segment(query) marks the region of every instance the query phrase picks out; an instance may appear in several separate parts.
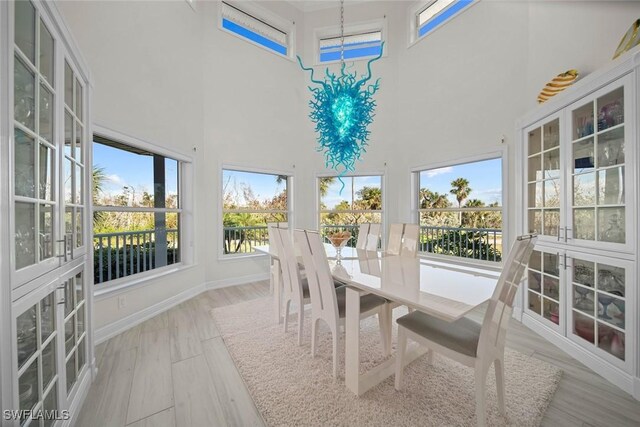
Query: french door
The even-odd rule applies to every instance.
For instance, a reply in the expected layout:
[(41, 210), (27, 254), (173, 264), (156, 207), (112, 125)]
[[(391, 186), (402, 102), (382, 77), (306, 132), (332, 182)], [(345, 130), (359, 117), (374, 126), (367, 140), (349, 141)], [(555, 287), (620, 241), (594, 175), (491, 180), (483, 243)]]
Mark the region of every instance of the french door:
[(86, 149), (90, 134), (88, 73), (54, 4), (35, 0), (20, 0), (4, 3), (0, 39), (8, 40), (6, 70), (8, 84), (7, 115), (1, 124), (9, 130), (8, 146), (1, 147), (9, 159), (9, 180), (7, 217), (9, 230), (11, 337), (8, 341), (11, 348), (12, 395), (2, 403), (5, 408), (25, 411), (15, 419), (2, 421), (12, 426), (54, 426), (70, 416), (69, 411), (81, 394), (81, 384), (87, 384), (91, 357), (89, 279), (92, 275), (87, 270), (88, 185), (90, 181), (90, 154)]

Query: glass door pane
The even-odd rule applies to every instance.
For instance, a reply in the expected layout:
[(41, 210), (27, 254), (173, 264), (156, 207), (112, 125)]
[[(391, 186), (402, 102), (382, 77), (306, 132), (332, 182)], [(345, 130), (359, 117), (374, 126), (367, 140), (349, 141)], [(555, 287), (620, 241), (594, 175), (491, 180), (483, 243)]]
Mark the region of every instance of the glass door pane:
[[(51, 292), (18, 315), (16, 319), (16, 337), (18, 352), (18, 366), (16, 367), (18, 379), (18, 391), (19, 409), (24, 410), (38, 411), (45, 409), (57, 409), (57, 383), (59, 370), (56, 362), (57, 358), (57, 350), (56, 343), (57, 335), (55, 293)], [(32, 420), (30, 425), (40, 425), (40, 421)], [(28, 418), (22, 418), (21, 425), (27, 424)]]
[(14, 183), (14, 225), (13, 234), (15, 253), (14, 269), (21, 270), (13, 286), (16, 288), (33, 278), (60, 265), (56, 257), (56, 239), (58, 215), (57, 197), (54, 172), (57, 168), (57, 142), (55, 121), (56, 113), (56, 91), (54, 77), (54, 66), (55, 40), (43, 21), (39, 11), (29, 0), (15, 2), (14, 89), (13, 157)]
[(624, 111), (624, 87), (619, 87), (572, 111), (572, 116), (574, 132), (572, 146), (572, 170), (571, 175), (573, 238), (583, 240), (626, 244), (625, 173), (625, 134)]
[(69, 63), (65, 61), (65, 86), (64, 90), (65, 108), (64, 133), (65, 137), (64, 162), (65, 233), (69, 246), (71, 258), (76, 258), (84, 253), (85, 222), (83, 217), (86, 197), (86, 188), (87, 184), (84, 179), (85, 169), (84, 153), (85, 139), (85, 125), (83, 121), (84, 89)]
[(87, 357), (87, 338), (85, 321), (86, 317), (86, 304), (84, 299), (85, 291), (84, 271), (81, 271), (66, 280), (64, 290), (65, 307), (64, 311), (65, 315), (64, 325), (65, 331), (65, 356), (67, 395), (71, 394), (74, 390), (74, 386), (79, 378), (86, 365)]
[(626, 361), (627, 309), (628, 304), (627, 297), (628, 266), (623, 262), (585, 259), (575, 257), (573, 261), (569, 276), (572, 289), (572, 319), (571, 331), (579, 342), (592, 344), (608, 354), (621, 361)]
[(528, 135), (527, 160), (527, 175), (528, 179), (527, 192), (527, 219), (529, 232), (549, 236), (558, 237), (560, 222), (560, 212), (562, 196), (561, 179), (560, 142), (560, 120), (557, 118), (529, 131)]
[(534, 250), (529, 261), (527, 276), (527, 306), (529, 311), (546, 319), (556, 325), (560, 325), (561, 305), (563, 301), (561, 288), (560, 261), (561, 254), (555, 253), (550, 253), (539, 250)]

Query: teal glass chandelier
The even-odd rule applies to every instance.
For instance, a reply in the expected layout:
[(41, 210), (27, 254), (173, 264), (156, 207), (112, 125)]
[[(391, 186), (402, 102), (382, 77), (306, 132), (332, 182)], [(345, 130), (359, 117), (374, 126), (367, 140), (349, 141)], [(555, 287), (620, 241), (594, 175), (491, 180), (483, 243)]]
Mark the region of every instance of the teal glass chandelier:
[(341, 35), (340, 72), (337, 76), (326, 68), (324, 80), (318, 80), (314, 78), (314, 69), (303, 65), (301, 58), (297, 57), (302, 69), (310, 72), (310, 80), (316, 87), (309, 86), (312, 96), (309, 105), (311, 111), (308, 117), (316, 124), (315, 128), (318, 145), (317, 150), (324, 153), (326, 167), (333, 169), (338, 173), (338, 178), (342, 184), (341, 193), (345, 184), (341, 178), (347, 173), (355, 170), (355, 162), (360, 159), (367, 147), (370, 132), (367, 128), (372, 123), (376, 104), (373, 96), (379, 89), (379, 78), (374, 83), (368, 84), (372, 77), (371, 64), (382, 56), (384, 45), (382, 42), (379, 54), (367, 62), (367, 73), (358, 78), (356, 72), (351, 73), (347, 72), (344, 57), (344, 0), (341, 0)]

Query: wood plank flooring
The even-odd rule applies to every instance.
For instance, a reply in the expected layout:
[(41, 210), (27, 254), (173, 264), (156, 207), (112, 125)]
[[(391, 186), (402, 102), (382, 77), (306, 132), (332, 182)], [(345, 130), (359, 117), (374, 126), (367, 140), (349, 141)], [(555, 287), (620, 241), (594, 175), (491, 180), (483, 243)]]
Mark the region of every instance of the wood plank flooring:
[[(96, 361), (99, 371), (75, 425), (81, 427), (112, 427), (260, 426), (264, 424), (210, 316), (210, 309), (269, 295), (269, 282), (260, 282), (206, 292), (119, 335), (96, 347)], [(640, 426), (640, 403), (557, 348), (518, 322), (512, 319), (507, 339), (507, 346), (558, 366), (564, 371), (559, 387), (543, 419), (543, 426)], [(481, 318), (483, 310), (478, 310), (471, 317)]]

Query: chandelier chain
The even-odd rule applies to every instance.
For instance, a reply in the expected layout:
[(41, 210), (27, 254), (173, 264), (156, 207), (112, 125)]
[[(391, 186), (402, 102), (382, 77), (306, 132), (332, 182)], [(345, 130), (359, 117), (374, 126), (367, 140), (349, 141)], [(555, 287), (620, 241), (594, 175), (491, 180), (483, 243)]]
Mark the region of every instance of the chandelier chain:
[(341, 15), (340, 29), (341, 33), (341, 51), (340, 58), (341, 64), (344, 64), (344, 0), (341, 0), (340, 3), (341, 3), (341, 7), (340, 11)]

